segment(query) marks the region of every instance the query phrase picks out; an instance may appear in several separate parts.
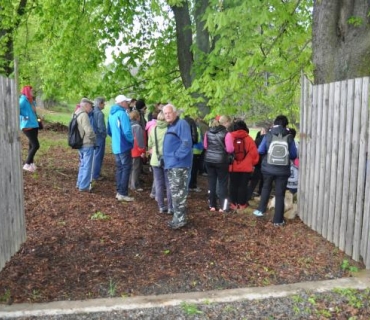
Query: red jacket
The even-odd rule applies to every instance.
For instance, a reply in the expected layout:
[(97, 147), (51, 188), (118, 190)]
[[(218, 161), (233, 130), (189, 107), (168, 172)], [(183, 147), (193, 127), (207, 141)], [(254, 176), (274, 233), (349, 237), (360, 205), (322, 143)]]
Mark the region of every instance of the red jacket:
[(239, 161), (235, 160), (233, 162), (229, 167), (229, 172), (253, 172), (254, 167), (258, 162), (259, 158), (259, 154), (255, 143), (253, 139), (249, 135), (246, 131), (242, 130), (238, 130), (230, 133), (235, 141), (236, 138), (243, 138), (245, 150), (247, 154), (246, 155), (243, 160)]

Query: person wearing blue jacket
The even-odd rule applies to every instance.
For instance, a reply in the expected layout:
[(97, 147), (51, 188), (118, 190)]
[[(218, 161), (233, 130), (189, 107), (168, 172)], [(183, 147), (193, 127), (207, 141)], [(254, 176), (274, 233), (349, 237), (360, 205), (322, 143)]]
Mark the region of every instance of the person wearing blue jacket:
[(105, 153), (105, 149), (106, 137), (107, 133), (104, 114), (102, 111), (105, 106), (105, 98), (101, 97), (97, 97), (94, 101), (94, 106), (93, 113), (94, 121), (93, 123), (94, 127), (94, 131), (96, 135), (96, 144), (94, 152), (93, 180), (101, 180), (104, 178), (101, 174), (101, 170)]
[(131, 128), (130, 120), (128, 116), (130, 99), (123, 95), (118, 95), (115, 99), (116, 104), (112, 106), (108, 117), (107, 130), (108, 135), (112, 137), (112, 151), (115, 156), (116, 168), (116, 186), (117, 190), (116, 199), (119, 201), (125, 201), (127, 202), (134, 201), (134, 197), (129, 197), (128, 190), (129, 179), (132, 165), (132, 160), (131, 151), (134, 141)]
[(39, 125), (36, 113), (36, 110), (33, 97), (33, 90), (31, 86), (24, 86), (21, 91), (21, 94), (19, 102), (20, 110), (20, 130), (25, 134), (28, 139), (29, 143), (28, 155), (23, 168), (24, 170), (32, 172), (36, 171), (36, 166), (34, 162), (34, 158), (37, 151), (40, 147), (38, 136)]
[[(253, 213), (254, 215), (259, 217), (263, 216), (266, 210), (272, 187), (273, 182), (275, 182), (275, 212), (273, 220), (274, 226), (282, 226), (285, 224), (284, 217), (284, 198), (288, 179), (291, 174), (290, 166), (290, 162), (286, 165), (277, 165), (268, 163), (268, 158), (266, 155), (262, 161), (261, 170), (263, 177), (263, 185), (260, 202), (258, 208)], [(290, 160), (293, 160), (297, 158), (297, 151), (293, 136), (289, 132), (287, 128), (288, 122), (287, 116), (282, 115), (278, 115), (274, 121), (274, 125), (264, 137), (258, 148), (259, 155), (263, 155), (267, 154), (274, 135), (277, 136), (281, 134), (283, 137), (289, 135), (287, 138)]]
[(174, 213), (172, 221), (167, 225), (173, 229), (178, 229), (186, 225), (187, 221), (186, 214), (186, 201), (188, 190), (188, 183), (189, 171), (191, 167), (193, 154), (192, 153), (192, 138), (189, 124), (184, 120), (179, 118), (176, 108), (172, 104), (168, 104), (162, 108), (168, 127), (167, 131), (164, 137), (163, 148), (164, 167), (167, 172), (172, 199), (172, 204)]

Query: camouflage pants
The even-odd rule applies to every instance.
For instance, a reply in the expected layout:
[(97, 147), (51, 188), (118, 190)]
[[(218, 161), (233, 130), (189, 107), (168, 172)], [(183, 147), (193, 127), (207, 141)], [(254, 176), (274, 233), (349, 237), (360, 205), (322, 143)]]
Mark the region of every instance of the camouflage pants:
[(189, 168), (173, 168), (168, 170), (168, 177), (172, 199), (172, 203), (174, 212), (172, 222), (175, 224), (186, 221), (186, 201), (188, 190), (188, 184)]

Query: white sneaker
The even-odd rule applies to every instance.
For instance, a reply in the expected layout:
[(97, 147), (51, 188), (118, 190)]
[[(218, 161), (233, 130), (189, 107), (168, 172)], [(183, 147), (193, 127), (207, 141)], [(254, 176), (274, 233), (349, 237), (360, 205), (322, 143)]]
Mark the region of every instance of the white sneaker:
[(133, 197), (125, 196), (118, 194), (117, 193), (116, 198), (119, 201), (131, 202), (135, 200), (134, 199)]
[(35, 164), (33, 163), (30, 164), (30, 165), (33, 169), (35, 172), (37, 168)]
[(23, 167), (23, 169), (27, 171), (33, 172), (36, 170), (29, 164), (25, 164)]

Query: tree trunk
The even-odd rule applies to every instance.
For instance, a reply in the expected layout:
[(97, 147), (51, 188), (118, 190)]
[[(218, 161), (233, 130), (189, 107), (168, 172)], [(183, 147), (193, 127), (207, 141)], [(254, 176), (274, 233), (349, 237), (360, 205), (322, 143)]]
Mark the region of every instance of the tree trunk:
[(181, 7), (177, 6), (170, 6), (174, 14), (176, 25), (177, 51), (178, 60), (182, 81), (185, 88), (189, 88), (191, 86), (192, 82), (191, 72), (193, 63), (193, 57), (191, 49), (192, 43), (192, 32), (190, 16), (188, 5), (187, 1), (184, 1)]
[[(17, 17), (15, 23), (13, 27), (4, 28), (0, 29), (0, 43), (4, 44), (4, 50), (2, 54), (0, 54), (0, 73), (4, 73), (4, 76), (9, 77), (14, 71), (14, 64), (13, 66), (14, 59), (13, 42), (14, 44), (13, 37), (13, 33), (19, 25), (21, 16), (24, 15), (26, 6), (27, 4), (27, 0), (20, 0), (19, 5), (17, 11)], [(4, 9), (0, 6), (0, 12)]]
[(369, 1), (365, 0), (344, 0), (340, 1), (336, 0), (317, 0), (314, 2), (313, 19), (313, 50), (314, 80), (315, 84), (319, 84), (366, 76), (370, 76), (370, 43), (369, 20), (368, 14), (370, 7)]

